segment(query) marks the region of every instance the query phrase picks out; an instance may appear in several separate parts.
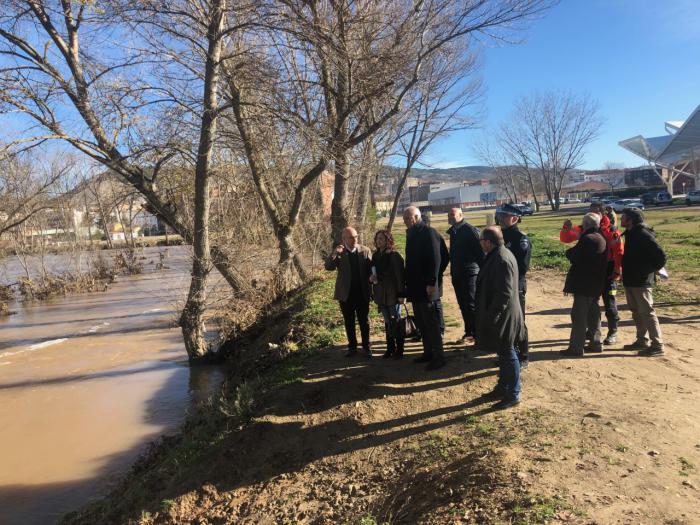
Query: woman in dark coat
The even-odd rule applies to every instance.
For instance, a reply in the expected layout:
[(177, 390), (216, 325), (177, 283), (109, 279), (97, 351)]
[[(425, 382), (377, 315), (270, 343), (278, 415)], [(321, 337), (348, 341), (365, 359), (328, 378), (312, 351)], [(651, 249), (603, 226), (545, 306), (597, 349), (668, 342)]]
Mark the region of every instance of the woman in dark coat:
[(377, 249), (372, 256), (370, 281), (374, 284), (373, 291), (374, 300), (384, 318), (387, 348), (383, 358), (388, 358), (392, 356), (397, 359), (403, 357), (404, 343), (403, 334), (398, 328), (398, 321), (400, 317), (400, 304), (405, 296), (404, 277), (404, 261), (402, 257), (394, 248), (394, 240), (392, 234), (387, 230), (380, 230), (375, 234), (374, 242)]

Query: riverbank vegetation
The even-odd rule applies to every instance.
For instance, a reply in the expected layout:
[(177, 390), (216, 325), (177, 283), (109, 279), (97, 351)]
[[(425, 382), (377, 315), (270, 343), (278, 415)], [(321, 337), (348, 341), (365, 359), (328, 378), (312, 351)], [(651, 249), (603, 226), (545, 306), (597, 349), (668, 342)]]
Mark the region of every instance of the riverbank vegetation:
[[(370, 238), (367, 219), (372, 206), (372, 188), (386, 158), (404, 158), (410, 168), (437, 136), (475, 123), (480, 109), (479, 48), (482, 39), (511, 40), (525, 24), (557, 2), (551, 0), (391, 2), (247, 2), (171, 0), (166, 10), (160, 1), (59, 2), (43, 0), (13, 3), (0, 18), (0, 47), (7, 65), (0, 79), (3, 106), (24, 117), (15, 121), (16, 139), (4, 148), (15, 160), (34, 151), (55, 152), (63, 148), (77, 155), (71, 171), (70, 191), (53, 192), (49, 207), (83, 211), (71, 232), (100, 230), (109, 244), (115, 237), (134, 241), (133, 218), (143, 212), (193, 246), (192, 277), (179, 322), (190, 362), (205, 359), (212, 350), (204, 322), (212, 319), (207, 285), (215, 268), (227, 280), (232, 298), (245, 316), (258, 305), (260, 287), (272, 291), (267, 302), (275, 301), (313, 279), (320, 260), (350, 223)], [(272, 285), (254, 286), (264, 280)]]

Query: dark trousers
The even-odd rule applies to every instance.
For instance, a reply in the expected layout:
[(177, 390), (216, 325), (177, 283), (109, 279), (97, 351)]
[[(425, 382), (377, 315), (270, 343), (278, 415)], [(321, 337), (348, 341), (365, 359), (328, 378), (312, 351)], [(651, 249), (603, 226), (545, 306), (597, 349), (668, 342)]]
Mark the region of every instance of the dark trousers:
[(608, 264), (608, 273), (604, 289), (602, 295), (605, 313), (609, 331), (616, 331), (620, 320), (616, 301), (616, 296), (618, 287), (617, 283), (618, 282), (611, 278), (614, 271), (614, 264), (612, 260)]
[(444, 312), (442, 303), (440, 299), (438, 299), (435, 303), (435, 307), (438, 313), (439, 319), (439, 324), (440, 332), (441, 336), (444, 336), (445, 328)]
[(520, 399), (521, 384), (520, 379), (520, 362), (518, 358), (517, 353), (514, 347), (509, 347), (498, 352), (499, 364), (499, 372), (496, 390), (502, 393), (506, 400), (511, 401)]
[(600, 309), (597, 297), (592, 297), (575, 294), (571, 311), (571, 317), (572, 325), (569, 343), (569, 349), (578, 352), (584, 352), (587, 331), (591, 337), (591, 345), (600, 347), (601, 343), (600, 320)]
[(476, 287), (477, 275), (452, 276), (452, 283), (464, 323), (465, 329), (464, 335), (474, 337), (476, 299)]
[(368, 316), (369, 312), (369, 301), (356, 296), (351, 295), (347, 301), (339, 301), (344, 320), (345, 329), (349, 348), (352, 350), (357, 348), (357, 341), (355, 325), (356, 317), (359, 324), (361, 333), (362, 347), (366, 350), (370, 348), (369, 324)]
[(440, 310), (436, 301), (429, 302), (412, 302), (416, 324), (422, 335), (422, 340), (424, 357), (428, 358), (435, 362), (440, 362), (444, 360), (442, 337), (440, 330)]
[(522, 283), (519, 287), (519, 300), (522, 311), (523, 319), (523, 325), (524, 327), (522, 337), (516, 344), (519, 362), (529, 361), (529, 336), (527, 326), (525, 323), (525, 306), (526, 286)]

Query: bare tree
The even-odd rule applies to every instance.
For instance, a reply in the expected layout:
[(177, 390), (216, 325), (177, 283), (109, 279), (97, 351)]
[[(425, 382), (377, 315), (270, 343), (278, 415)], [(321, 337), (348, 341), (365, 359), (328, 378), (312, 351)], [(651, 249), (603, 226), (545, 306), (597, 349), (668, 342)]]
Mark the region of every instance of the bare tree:
[(607, 183), (610, 187), (611, 194), (614, 194), (615, 188), (624, 183), (624, 163), (611, 161), (606, 161), (603, 166), (604, 173), (603, 176), (603, 182)]
[(47, 162), (40, 163), (30, 155), (6, 157), (0, 161), (0, 236), (18, 227), (38, 213), (51, 207), (52, 203), (51, 199), (56, 195), (59, 181), (67, 176), (72, 168), (72, 161), (61, 162), (57, 159), (52, 159)]
[(491, 136), (489, 131), (484, 134), (483, 139), (475, 143), (473, 149), (476, 156), (493, 170), (497, 184), (506, 195), (511, 202), (518, 202), (529, 195), (534, 195), (533, 200), (537, 201), (536, 183), (533, 173), (524, 170), (522, 166), (518, 165), (517, 160), (512, 158), (507, 150), (501, 146), (496, 137)]
[(458, 130), (472, 128), (478, 123), (477, 114), (467, 115), (466, 110), (476, 105), (481, 95), (481, 83), (475, 76), (477, 65), (476, 55), (456, 46), (444, 46), (425, 67), (427, 71), (425, 77), (411, 94), (405, 113), (407, 117), (397, 136), (397, 155), (404, 158), (404, 165), (397, 186), (387, 228), (391, 231), (397, 213), (399, 201), (412, 168), (426, 152), (437, 138)]
[(347, 226), (350, 218), (349, 193), (351, 173), (350, 155), (353, 149), (367, 140), (403, 109), (406, 99), (425, 76), (426, 64), (445, 47), (478, 34), (501, 36), (519, 22), (540, 13), (554, 2), (543, 0), (516, 0), (505, 2), (486, 0), (455, 2), (451, 0), (369, 2), (281, 0), (286, 7), (281, 28), (299, 38), (306, 56), (305, 62), (315, 68), (314, 80), (321, 88), (327, 128), (327, 148), (334, 166), (335, 180), (331, 217), (333, 239), (338, 240), (342, 229)]
[(232, 111), (225, 116), (231, 126), (224, 130), (226, 145), (234, 156), (239, 155), (247, 168), (277, 243), (279, 257), (275, 273), (279, 291), (284, 293), (309, 277), (294, 238), (301, 216), (307, 190), (327, 168), (328, 158), (322, 143), (320, 111), (316, 90), (308, 83), (308, 69), (300, 58), (295, 40), (287, 33), (266, 32), (249, 36), (243, 35), (229, 45), (228, 51), (234, 58), (225, 65), (226, 97)]
[[(527, 175), (535, 195), (535, 180), (540, 178), (546, 196), (554, 210), (558, 210), (560, 205), (560, 193), (564, 180), (570, 171), (583, 163), (586, 146), (599, 136), (603, 121), (599, 114), (598, 104), (587, 95), (577, 96), (571, 93), (551, 91), (522, 97), (516, 102), (514, 111), (508, 120), (501, 125), (498, 135), (498, 140), (505, 153)], [(536, 206), (540, 205), (535, 198)]]
[[(182, 129), (182, 113), (187, 104), (180, 104), (169, 84), (153, 86), (155, 77), (152, 67), (173, 62), (180, 54), (160, 56), (155, 63), (151, 54), (142, 52), (143, 41), (134, 42), (120, 15), (120, 10), (133, 7), (130, 2), (87, 2), (80, 0), (13, 0), (5, 4), (0, 21), (0, 112), (23, 115), (24, 130), (9, 148), (20, 149), (53, 140), (63, 141), (123, 177), (147, 199), (150, 208), (188, 242), (194, 242), (195, 226), (187, 223), (175, 201), (159, 189), (159, 176), (166, 165), (182, 151), (181, 137), (187, 130)], [(247, 289), (248, 283), (218, 246), (210, 246), (211, 260), (235, 291)], [(161, 8), (167, 14), (169, 2), (149, 2), (133, 2), (140, 7)], [(206, 34), (206, 29), (198, 22), (191, 27)], [(196, 50), (205, 51), (209, 48), (200, 43)]]

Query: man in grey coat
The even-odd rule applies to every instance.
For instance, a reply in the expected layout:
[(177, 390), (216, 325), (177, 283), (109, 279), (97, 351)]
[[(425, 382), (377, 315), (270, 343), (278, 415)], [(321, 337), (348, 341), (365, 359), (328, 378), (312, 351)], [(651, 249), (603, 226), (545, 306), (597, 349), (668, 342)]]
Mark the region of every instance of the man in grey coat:
[(348, 344), (348, 351), (345, 357), (351, 357), (357, 354), (357, 342), (355, 324), (356, 317), (360, 327), (363, 352), (367, 358), (372, 357), (370, 342), (368, 313), (369, 315), (371, 253), (370, 249), (359, 244), (357, 231), (349, 226), (342, 231), (342, 243), (337, 246), (325, 262), (325, 269), (329, 271), (337, 270), (334, 298), (339, 301), (340, 307), (343, 315)]
[(504, 409), (520, 404), (520, 366), (515, 343), (522, 337), (524, 325), (518, 290), (518, 267), (514, 255), (505, 247), (501, 229), (497, 226), (490, 226), (482, 230), (480, 237), (481, 246), (486, 256), (477, 279), (476, 304), (476, 345), (478, 350), (497, 353), (499, 358), (499, 372), (498, 383), (494, 389), (482, 396), (489, 399), (501, 399), (493, 408)]
[[(584, 351), (599, 353), (603, 351), (601, 336), (601, 317), (598, 299), (603, 291), (607, 275), (607, 247), (606, 240), (599, 231), (601, 216), (596, 213), (588, 213), (583, 217), (582, 226), (582, 232), (576, 245), (565, 252), (571, 264), (565, 283), (564, 292), (574, 296), (571, 312), (572, 325), (568, 349), (559, 351), (563, 356), (580, 357), (584, 355)], [(584, 347), (587, 331), (590, 335), (591, 341), (589, 346)]]

